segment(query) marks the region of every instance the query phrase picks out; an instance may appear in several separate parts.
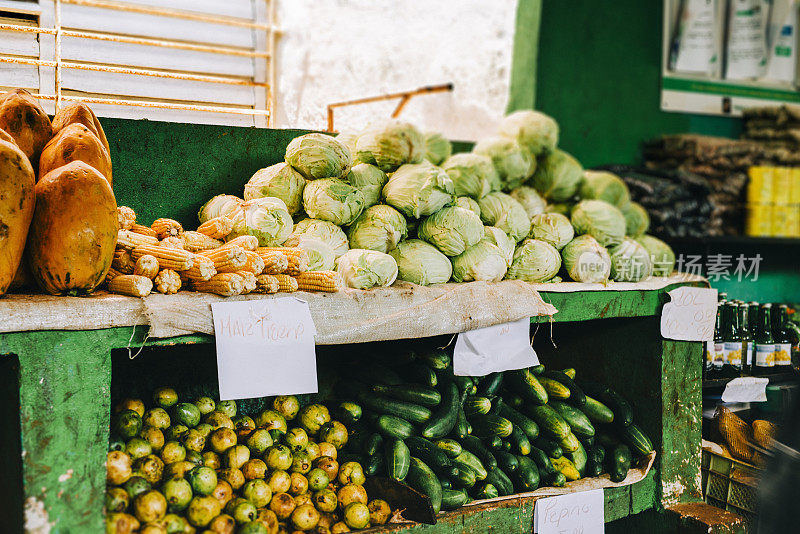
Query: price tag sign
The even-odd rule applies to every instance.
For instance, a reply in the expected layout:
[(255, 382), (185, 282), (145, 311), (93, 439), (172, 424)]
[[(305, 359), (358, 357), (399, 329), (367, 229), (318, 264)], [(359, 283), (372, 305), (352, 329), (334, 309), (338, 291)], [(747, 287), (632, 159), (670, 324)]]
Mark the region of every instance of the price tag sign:
[(291, 394), (314, 393), (318, 391), (314, 337), (316, 331), (307, 303), (296, 298), (284, 298), (231, 302), (218, 302), (211, 305), (215, 330), (220, 399), (229, 400)]
[(713, 340), (717, 305), (717, 289), (686, 287), (681, 287), (669, 292), (672, 301), (665, 304), (662, 311), (661, 320), (661, 333), (664, 338), (676, 340), (691, 341), (708, 341)]
[(502, 324), (459, 333), (454, 350), (454, 374), (458, 376), (484, 376), (491, 373), (526, 368), (540, 364), (538, 358), (530, 343), (530, 318), (524, 318), (515, 322)]
[(534, 515), (534, 532), (540, 534), (604, 534), (604, 498), (602, 489), (572, 493), (540, 499), (535, 502)]

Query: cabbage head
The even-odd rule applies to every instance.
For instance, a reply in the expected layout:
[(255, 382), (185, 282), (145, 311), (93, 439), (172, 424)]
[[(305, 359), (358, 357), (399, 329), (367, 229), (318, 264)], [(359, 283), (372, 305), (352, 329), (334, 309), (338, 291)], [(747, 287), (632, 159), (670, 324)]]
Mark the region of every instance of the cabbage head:
[(654, 276), (666, 277), (671, 275), (675, 264), (675, 255), (671, 247), (661, 240), (649, 235), (642, 235), (634, 239), (647, 250), (653, 267), (652, 272)]
[(500, 136), (482, 139), (473, 148), (473, 153), (490, 157), (500, 178), (503, 190), (508, 191), (520, 186), (532, 176), (536, 168), (536, 160), (527, 149), (523, 147), (514, 139)]
[(418, 237), (436, 247), (444, 254), (448, 256), (455, 256), (461, 254), (469, 247), (475, 244), (484, 237), (484, 227), (479, 216), (468, 210), (460, 207), (453, 206), (443, 208), (432, 215), (423, 220), (418, 229)]
[(603, 283), (607, 281), (610, 275), (611, 267), (611, 260), (608, 252), (592, 235), (581, 235), (576, 237), (562, 249), (561, 254), (564, 267), (571, 279), (577, 282), (592, 283)]
[(290, 214), (295, 215), (302, 206), (302, 195), (306, 181), (302, 175), (286, 163), (279, 163), (257, 171), (244, 186), (244, 200), (251, 200), (256, 198), (269, 197), (279, 198), (284, 201)]
[(324, 178), (340, 178), (346, 175), (352, 164), (352, 156), (349, 149), (334, 137), (326, 134), (316, 133), (309, 133), (292, 140), (287, 147), (284, 160), (307, 179), (312, 180)]
[(418, 219), (432, 214), (445, 206), (452, 204), (454, 200), (454, 187), (452, 181), (444, 170), (428, 162), (416, 164), (405, 164), (393, 173), (384, 188), (382, 193), (385, 203), (391, 205), (409, 218)]
[(365, 200), (365, 208), (378, 204), (380, 200), (382, 190), (388, 179), (385, 173), (376, 167), (372, 165), (364, 163), (360, 163), (353, 166), (344, 181), (361, 191)]
[(566, 216), (555, 213), (543, 213), (533, 217), (531, 221), (531, 226), (530, 237), (534, 239), (543, 241), (548, 243), (558, 250), (560, 250), (574, 238), (574, 230), (570, 221)]
[(230, 217), (235, 209), (240, 208), (244, 201), (236, 196), (224, 194), (220, 194), (213, 197), (201, 207), (198, 213), (198, 218), (201, 224), (213, 218), (225, 215)]
[(635, 202), (629, 202), (620, 208), (626, 223), (626, 236), (636, 237), (644, 234), (648, 231), (650, 223), (649, 215), (645, 208)]
[(351, 249), (346, 253), (337, 259), (336, 270), (342, 277), (347, 286), (356, 289), (368, 289), (375, 286), (390, 286), (398, 276), (398, 265), (392, 256), (378, 251), (358, 249)]
[(507, 261), (507, 265), (510, 266), (513, 260), (513, 256), (516, 248), (516, 243), (510, 239), (506, 233), (500, 229), (492, 226), (484, 226), (484, 237), (483, 239), (497, 246), (502, 252)]
[(428, 132), (424, 134), (425, 144), (425, 159), (438, 166), (452, 154), (452, 143), (440, 133), (436, 132)]
[(459, 207), (467, 209), (471, 211), (480, 217), (480, 207), (477, 202), (473, 199), (469, 197), (465, 196), (460, 196), (456, 198), (455, 205)]
[(326, 220), (338, 225), (349, 225), (360, 215), (364, 208), (364, 196), (358, 189), (338, 179), (332, 178), (324, 178), (308, 182), (303, 193), (303, 208), (310, 218)]
[(583, 180), (579, 192), (580, 199), (591, 199), (602, 200), (621, 208), (630, 200), (630, 196), (628, 188), (624, 181), (614, 174), (606, 171), (594, 171), (584, 170)]
[(309, 271), (334, 270), (336, 257), (332, 248), (324, 242), (307, 234), (301, 235), (296, 238), (291, 246), (300, 248), (306, 251), (309, 257)]
[(573, 157), (560, 149), (557, 149), (541, 159), (533, 178), (533, 184), (536, 190), (544, 196), (549, 202), (565, 202), (571, 199), (577, 193), (583, 177), (583, 169), (580, 163)]
[(507, 258), (501, 249), (486, 239), (482, 240), (467, 249), (461, 254), (452, 258), (453, 270), (452, 279), (457, 282), (482, 281), (501, 281), (506, 274), (508, 267)]
[(573, 226), (577, 235), (586, 234), (592, 235), (603, 246), (608, 247), (620, 244), (625, 236), (626, 225), (624, 216), (618, 208), (606, 202), (598, 200), (585, 200), (578, 203), (573, 209), (571, 215)]
[(535, 189), (527, 186), (520, 186), (510, 191), (509, 195), (521, 204), (530, 218), (534, 216), (545, 212), (546, 206), (546, 202)]
[(525, 210), (521, 204), (505, 193), (495, 192), (488, 195), (479, 200), (482, 221), (489, 226), (494, 226), (506, 232), (514, 242), (518, 242), (527, 237), (530, 231), (530, 220)]
[(235, 209), (228, 215), (233, 221), (233, 229), (227, 238), (231, 239), (244, 235), (252, 235), (258, 238), (259, 246), (266, 247), (282, 245), (292, 233), (293, 222), (284, 202), (278, 198), (270, 197), (264, 197), (243, 202), (240, 209)]
[(396, 260), (398, 267), (398, 279), (416, 284), (423, 285), (446, 283), (451, 277), (453, 268), (450, 260), (435, 247), (421, 240), (415, 239), (410, 239), (400, 242), (397, 247), (388, 253)]
[(573, 203), (568, 202), (564, 203), (557, 203), (547, 204), (545, 209), (545, 213), (556, 213), (561, 214), (565, 216), (570, 216), (572, 210), (576, 205)]
[(407, 225), (405, 217), (395, 209), (386, 205), (380, 204), (371, 207), (364, 211), (348, 229), (349, 246), (354, 249), (368, 249), (386, 253), (395, 248), (399, 242), (407, 236)]
[(532, 110), (518, 110), (506, 116), (500, 125), (499, 130), (502, 135), (515, 139), (532, 154), (536, 156), (548, 153), (554, 150), (558, 143), (559, 133), (559, 127), (555, 120), (543, 113)]
[(499, 177), (490, 158), (482, 155), (470, 153), (460, 153), (451, 156), (444, 161), (442, 167), (454, 183), (455, 194), (459, 196), (468, 196), (476, 200), (493, 191), (499, 191), (501, 186)]
[(561, 266), (561, 258), (558, 250), (549, 243), (535, 239), (526, 239), (515, 250), (512, 263), (506, 275), (507, 279), (517, 279), (533, 283), (540, 283), (551, 279), (557, 274)]
[(649, 253), (643, 246), (636, 241), (630, 238), (625, 238), (622, 243), (614, 247), (609, 250), (611, 258), (611, 276), (615, 281), (624, 282), (637, 282), (650, 276), (652, 272), (652, 265)]
[(344, 231), (337, 225), (328, 221), (317, 219), (305, 218), (296, 224), (290, 238), (286, 241), (285, 246), (295, 246), (296, 240), (301, 236), (309, 236), (317, 239), (328, 245), (334, 252), (337, 258), (346, 252), (349, 248), (348, 238)]
[(347, 147), (351, 154), (353, 158), (353, 164), (357, 164), (356, 157), (356, 144), (357, 140), (360, 135), (360, 132), (351, 131), (339, 133), (336, 137), (336, 140), (346, 147)]
[(425, 155), (426, 147), (425, 139), (422, 133), (410, 123), (395, 120), (372, 125), (359, 135), (356, 144), (356, 158), (361, 162), (372, 164), (388, 173), (396, 170), (402, 165), (409, 163), (418, 163), (422, 161)]

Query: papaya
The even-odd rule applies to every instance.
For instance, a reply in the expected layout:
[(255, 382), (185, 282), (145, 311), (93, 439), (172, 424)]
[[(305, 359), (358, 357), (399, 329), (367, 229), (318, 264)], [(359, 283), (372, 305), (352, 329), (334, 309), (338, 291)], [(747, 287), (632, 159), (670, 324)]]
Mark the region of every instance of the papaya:
[(99, 121), (93, 111), (84, 103), (76, 102), (60, 110), (53, 118), (52, 124), (54, 135), (58, 134), (63, 128), (71, 124), (81, 124), (88, 128), (101, 142), (104, 147), (109, 154), (111, 153), (107, 138)]
[(29, 227), (34, 213), (35, 199), (35, 177), (32, 166), (24, 153), (12, 142), (0, 140), (0, 295), (5, 293), (14, 279), (20, 266)]
[(78, 123), (74, 123), (65, 126), (49, 141), (42, 151), (39, 164), (39, 176), (42, 177), (54, 169), (61, 167), (72, 161), (80, 160), (98, 170), (112, 185), (112, 172), (110, 156), (99, 138), (85, 125)]
[(73, 161), (49, 172), (39, 180), (35, 188), (37, 202), (28, 236), (26, 255), (31, 274), (40, 288), (52, 294), (68, 294), (75, 295), (91, 293), (104, 279), (111, 265), (117, 237), (117, 210), (116, 201), (108, 181), (96, 169), (82, 161)]
[(38, 170), (39, 157), (42, 150), (53, 135), (53, 131), (51, 121), (36, 99), (28, 92), (23, 89), (15, 89), (0, 96), (0, 128), (9, 134), (14, 140), (16, 144), (29, 159), (34, 170)]

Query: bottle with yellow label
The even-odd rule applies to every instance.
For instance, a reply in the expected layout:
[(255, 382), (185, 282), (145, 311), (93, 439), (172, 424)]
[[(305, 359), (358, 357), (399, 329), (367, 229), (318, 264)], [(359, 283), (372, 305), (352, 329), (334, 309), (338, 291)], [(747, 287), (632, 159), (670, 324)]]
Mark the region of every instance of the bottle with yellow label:
[(723, 310), (723, 348), (724, 376), (729, 377), (740, 376), (742, 367), (742, 340), (739, 326), (738, 307), (738, 303), (730, 301), (726, 303)]
[(791, 333), (786, 326), (788, 319), (788, 308), (784, 303), (778, 306), (773, 318), (773, 326), (772, 330), (775, 346), (775, 366), (781, 368), (781, 370), (788, 370), (791, 363), (792, 341)]
[(759, 309), (758, 316), (758, 326), (755, 338), (755, 355), (756, 375), (764, 375), (774, 372), (775, 360), (775, 344), (772, 335), (771, 304), (767, 303), (762, 305)]

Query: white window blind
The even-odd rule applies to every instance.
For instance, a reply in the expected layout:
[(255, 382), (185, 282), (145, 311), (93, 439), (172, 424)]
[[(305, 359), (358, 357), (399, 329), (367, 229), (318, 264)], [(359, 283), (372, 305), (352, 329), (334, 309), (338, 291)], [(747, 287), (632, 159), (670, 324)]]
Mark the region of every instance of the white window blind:
[(273, 53), (276, 37), (274, 0), (0, 0), (0, 88), (25, 88), (38, 96), (49, 113), (73, 101), (82, 101), (90, 105), (98, 116), (264, 127), (270, 126), (274, 100), (274, 68)]

